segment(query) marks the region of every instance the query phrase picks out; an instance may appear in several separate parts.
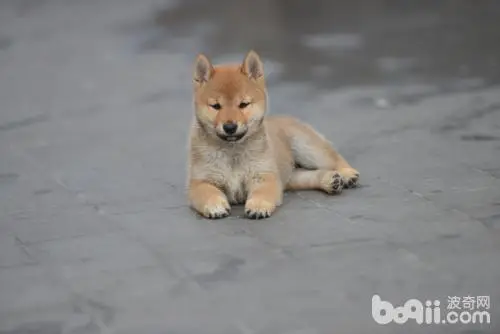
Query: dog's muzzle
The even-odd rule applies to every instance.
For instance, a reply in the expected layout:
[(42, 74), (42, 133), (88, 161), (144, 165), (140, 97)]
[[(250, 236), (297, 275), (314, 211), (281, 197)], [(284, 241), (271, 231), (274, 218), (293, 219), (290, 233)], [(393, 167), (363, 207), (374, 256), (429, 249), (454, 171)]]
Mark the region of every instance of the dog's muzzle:
[(243, 133), (232, 135), (221, 134), (217, 133), (218, 137), (223, 140), (230, 142), (234, 142), (238, 141), (244, 137), (246, 133), (245, 131), (244, 133)]

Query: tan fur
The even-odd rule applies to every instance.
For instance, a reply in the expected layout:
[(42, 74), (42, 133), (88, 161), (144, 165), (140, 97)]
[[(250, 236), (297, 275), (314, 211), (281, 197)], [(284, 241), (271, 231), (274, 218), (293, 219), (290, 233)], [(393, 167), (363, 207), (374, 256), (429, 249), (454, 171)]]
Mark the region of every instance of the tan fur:
[[(198, 212), (208, 218), (220, 218), (229, 215), (231, 204), (245, 204), (246, 215), (250, 218), (265, 218), (271, 215), (282, 202), (283, 192), (287, 190), (297, 190), (316, 189), (332, 194), (341, 192), (344, 187), (350, 187), (356, 185), (359, 175), (322, 135), (318, 133), (310, 126), (294, 118), (285, 116), (265, 116), (267, 105), (267, 95), (262, 62), (257, 54), (251, 50), (241, 65), (222, 65), (214, 67), (204, 55), (200, 55), (196, 61), (194, 76), (194, 104), (195, 114), (190, 133), (190, 146), (188, 168), (188, 193), (191, 206)], [(228, 123), (237, 124), (237, 131), (229, 136), (223, 126)], [(226, 141), (221, 136), (230, 140)]]

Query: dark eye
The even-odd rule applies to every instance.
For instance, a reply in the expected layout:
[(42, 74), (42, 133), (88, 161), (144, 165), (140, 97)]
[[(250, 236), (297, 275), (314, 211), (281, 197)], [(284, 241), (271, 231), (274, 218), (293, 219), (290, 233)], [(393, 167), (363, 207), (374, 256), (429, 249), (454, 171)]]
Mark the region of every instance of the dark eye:
[(242, 102), (239, 104), (239, 108), (242, 109), (246, 108), (250, 103), (246, 102)]
[(218, 103), (216, 103), (209, 106), (216, 110), (220, 110), (221, 109), (221, 105)]

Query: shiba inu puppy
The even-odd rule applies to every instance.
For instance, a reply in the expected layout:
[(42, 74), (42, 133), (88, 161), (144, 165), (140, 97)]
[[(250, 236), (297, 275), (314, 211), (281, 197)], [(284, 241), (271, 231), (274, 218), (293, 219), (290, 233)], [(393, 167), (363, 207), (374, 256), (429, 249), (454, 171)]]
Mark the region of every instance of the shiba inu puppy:
[(206, 218), (222, 218), (229, 215), (232, 204), (244, 204), (246, 216), (252, 219), (262, 219), (270, 216), (282, 202), (283, 192), (287, 190), (301, 190), (312, 189), (321, 190), (329, 194), (340, 194), (342, 189), (355, 186), (359, 177), (358, 171), (351, 167), (323, 136), (315, 131), (312, 127), (294, 118), (285, 116), (266, 116), (267, 96), (263, 65), (257, 53), (250, 51), (241, 64), (213, 66), (206, 56), (200, 54), (196, 59), (193, 78), (195, 115), (190, 132), (188, 171), (188, 196), (191, 207)]

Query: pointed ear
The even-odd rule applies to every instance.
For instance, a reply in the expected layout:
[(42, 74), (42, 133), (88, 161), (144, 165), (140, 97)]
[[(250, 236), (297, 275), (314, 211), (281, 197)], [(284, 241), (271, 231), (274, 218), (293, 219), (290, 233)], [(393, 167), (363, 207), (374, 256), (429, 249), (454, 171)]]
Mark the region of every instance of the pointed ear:
[(246, 56), (244, 60), (242, 65), (242, 69), (243, 73), (247, 75), (250, 78), (255, 80), (263, 76), (264, 74), (263, 64), (259, 56), (255, 51), (251, 50)]
[(201, 54), (197, 57), (195, 64), (193, 78), (196, 83), (201, 84), (208, 81), (211, 77), (213, 73), (213, 67), (211, 63), (205, 55)]

